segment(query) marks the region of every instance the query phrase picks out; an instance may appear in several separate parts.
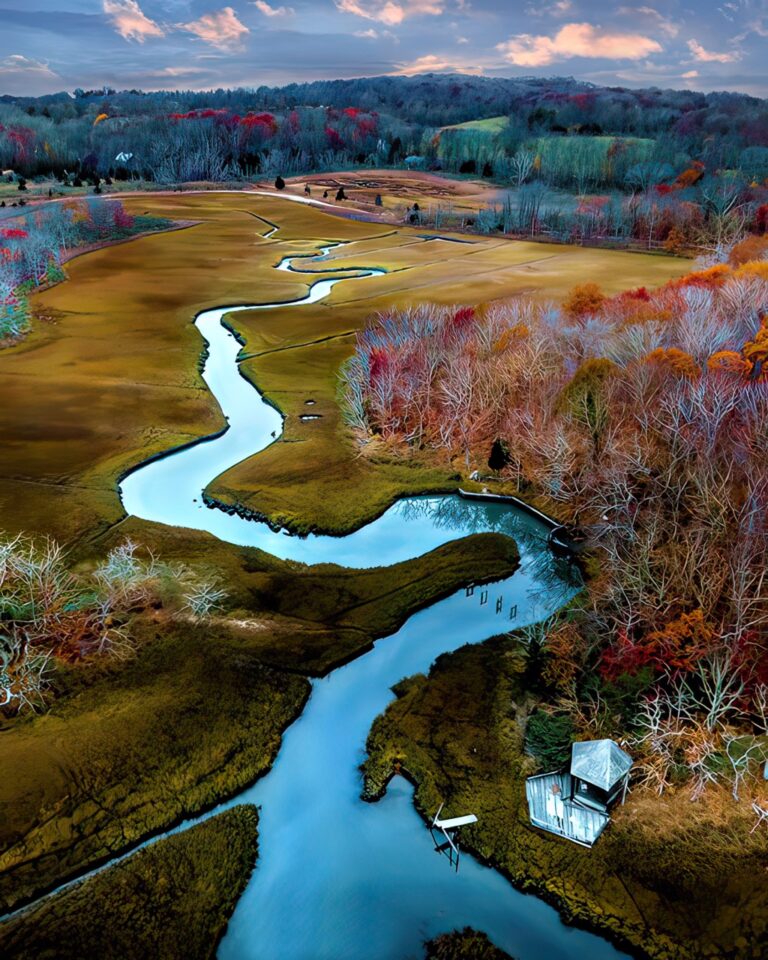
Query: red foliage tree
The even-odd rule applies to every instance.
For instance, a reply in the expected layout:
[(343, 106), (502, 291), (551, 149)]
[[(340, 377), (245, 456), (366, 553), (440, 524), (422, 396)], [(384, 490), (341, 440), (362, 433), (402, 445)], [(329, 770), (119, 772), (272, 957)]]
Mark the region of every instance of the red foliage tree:
[(332, 150), (339, 150), (343, 149), (344, 145), (343, 139), (338, 130), (330, 126), (326, 126), (325, 133), (328, 145)]
[(132, 228), (134, 224), (134, 217), (128, 213), (120, 202), (116, 202), (113, 212), (113, 222), (116, 229), (123, 230)]

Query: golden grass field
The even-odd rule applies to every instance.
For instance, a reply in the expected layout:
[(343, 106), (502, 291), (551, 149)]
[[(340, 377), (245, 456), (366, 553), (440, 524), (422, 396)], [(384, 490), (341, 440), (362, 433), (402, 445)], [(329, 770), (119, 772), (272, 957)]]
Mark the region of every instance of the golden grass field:
[[(116, 483), (121, 473), (146, 457), (222, 427), (221, 415), (197, 372), (202, 341), (190, 322), (198, 311), (221, 304), (290, 300), (304, 293), (311, 278), (274, 272), (273, 267), (283, 255), (311, 251), (325, 241), (353, 241), (329, 266), (386, 267), (391, 275), (337, 286), (327, 301), (305, 308), (236, 315), (236, 325), (246, 339), (246, 372), (287, 415), (285, 436), (256, 459), (242, 463), (214, 483), (210, 491), (301, 526), (342, 531), (379, 511), (398, 494), (451, 485), (449, 477), (433, 469), (361, 459), (342, 426), (335, 401), (337, 367), (352, 350), (353, 334), (376, 311), (421, 301), (471, 303), (528, 294), (557, 300), (575, 283), (592, 278), (611, 292), (643, 284), (651, 287), (686, 272), (687, 261), (639, 254), (480, 238), (461, 243), (422, 239), (420, 230), (352, 221), (300, 204), (242, 193), (211, 193), (204, 195), (146, 196), (125, 201), (131, 211), (200, 222), (195, 226), (89, 253), (67, 264), (70, 280), (34, 297), (33, 306), (39, 318), (29, 339), (0, 353), (0, 438), (4, 453), (0, 475), (0, 528), (50, 534), (73, 544), (92, 539), (122, 518)], [(308, 398), (316, 399), (321, 421), (301, 422), (297, 418)], [(272, 240), (262, 238), (268, 227), (261, 217), (280, 226)]]

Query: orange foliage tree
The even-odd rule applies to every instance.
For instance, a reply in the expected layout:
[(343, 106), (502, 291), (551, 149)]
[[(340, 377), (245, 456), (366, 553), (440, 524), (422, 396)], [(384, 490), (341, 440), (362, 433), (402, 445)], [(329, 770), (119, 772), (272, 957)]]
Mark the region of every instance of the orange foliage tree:
[(655, 364), (668, 371), (689, 379), (694, 379), (699, 376), (701, 371), (691, 355), (675, 347), (668, 348), (657, 348), (649, 353), (646, 357), (647, 362)]
[(707, 364), (708, 369), (713, 372), (719, 372), (734, 375), (744, 379), (748, 377), (751, 371), (751, 366), (738, 352), (726, 350), (716, 352), (708, 359)]
[(565, 314), (571, 319), (580, 319), (592, 315), (600, 313), (607, 299), (599, 285), (593, 282), (589, 282), (575, 286), (564, 300), (562, 307)]
[(750, 379), (758, 379), (763, 375), (765, 366), (768, 359), (768, 314), (763, 319), (761, 327), (755, 335), (754, 339), (746, 343), (743, 348), (744, 359), (750, 364)]

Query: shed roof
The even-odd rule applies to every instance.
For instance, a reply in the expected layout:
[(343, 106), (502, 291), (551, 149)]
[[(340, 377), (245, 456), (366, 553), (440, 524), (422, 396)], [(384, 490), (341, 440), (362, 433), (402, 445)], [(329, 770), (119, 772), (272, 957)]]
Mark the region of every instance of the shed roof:
[(632, 766), (633, 759), (611, 739), (575, 742), (572, 747), (571, 775), (604, 790), (608, 791), (625, 776)]

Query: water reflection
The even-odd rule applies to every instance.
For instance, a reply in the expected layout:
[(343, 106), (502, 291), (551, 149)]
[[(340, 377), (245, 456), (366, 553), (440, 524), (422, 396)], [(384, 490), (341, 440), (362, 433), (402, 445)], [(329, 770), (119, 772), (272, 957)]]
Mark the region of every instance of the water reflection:
[(499, 503), (469, 500), (457, 495), (437, 497), (419, 497), (402, 499), (393, 507), (406, 523), (426, 520), (437, 530), (450, 531), (460, 536), (490, 532), (506, 535), (516, 542), (523, 561), (529, 566), (538, 584), (556, 592), (563, 588), (569, 593), (581, 585), (581, 576), (578, 567), (565, 558), (556, 556), (548, 548), (549, 529), (537, 520), (516, 507)]

